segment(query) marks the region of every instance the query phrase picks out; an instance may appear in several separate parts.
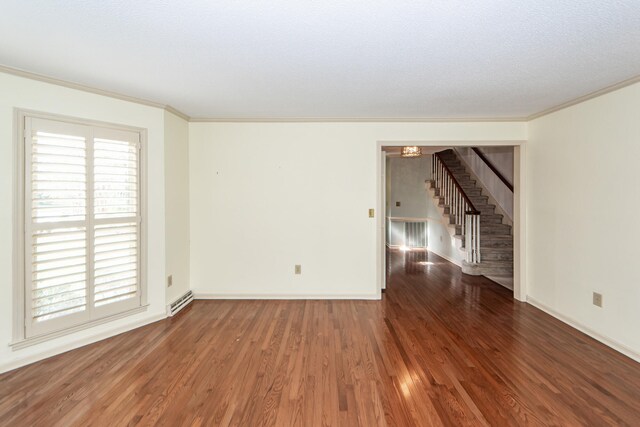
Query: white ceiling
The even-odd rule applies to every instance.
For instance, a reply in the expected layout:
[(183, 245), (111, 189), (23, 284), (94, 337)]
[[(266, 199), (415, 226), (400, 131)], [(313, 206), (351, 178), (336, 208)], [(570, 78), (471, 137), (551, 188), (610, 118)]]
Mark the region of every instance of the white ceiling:
[(174, 106), (191, 117), (238, 118), (419, 118), (524, 117), (640, 74), (640, 0), (552, 0), (445, 0), (419, 1), (381, 0), (351, 1), (325, 0), (218, 1), (206, 0), (86, 0), (80, 1), (44, 0), (0, 0), (0, 64)]

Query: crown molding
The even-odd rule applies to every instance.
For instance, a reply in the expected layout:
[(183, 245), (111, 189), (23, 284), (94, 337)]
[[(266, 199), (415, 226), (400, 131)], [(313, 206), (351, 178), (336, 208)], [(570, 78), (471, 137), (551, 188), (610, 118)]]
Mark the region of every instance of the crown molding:
[(60, 86), (148, 106), (162, 109), (179, 117), (186, 121), (194, 123), (373, 123), (377, 122), (384, 123), (442, 123), (505, 122), (528, 122), (544, 116), (609, 93), (640, 82), (640, 75), (622, 81), (528, 116), (520, 117), (478, 117), (456, 118), (449, 117), (401, 118), (364, 118), (360, 117), (350, 118), (329, 117), (321, 118), (311, 117), (307, 118), (285, 117), (263, 118), (205, 118), (191, 117), (168, 104), (164, 104), (85, 85), (34, 73), (0, 64), (0, 72)]
[(456, 123), (489, 122), (522, 122), (526, 121), (526, 117), (496, 117), (498, 118), (482, 117), (454, 118), (449, 117), (439, 118), (434, 117), (416, 118), (375, 118), (377, 117), (333, 118), (329, 117), (323, 118), (289, 118), (285, 117), (263, 118), (195, 118), (191, 117), (190, 122), (195, 123), (443, 123), (452, 122)]
[(188, 122), (192, 119), (187, 115), (169, 105), (164, 105), (164, 110), (177, 116)]
[(189, 122), (190, 117), (169, 105), (151, 101), (119, 93), (101, 89), (77, 83), (50, 77), (2, 65), (0, 65), (0, 72), (47, 83), (108, 97), (147, 106), (162, 109), (176, 115)]
[(531, 121), (536, 119), (561, 110), (587, 101), (607, 94), (634, 84), (640, 82), (640, 75), (636, 76), (584, 95), (582, 96), (539, 112), (526, 117), (525, 121)]

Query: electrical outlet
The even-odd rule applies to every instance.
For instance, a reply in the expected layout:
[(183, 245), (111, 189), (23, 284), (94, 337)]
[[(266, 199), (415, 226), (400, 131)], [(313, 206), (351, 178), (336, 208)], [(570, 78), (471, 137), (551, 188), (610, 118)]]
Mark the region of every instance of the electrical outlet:
[(369, 209), (368, 214), (369, 212), (369, 218), (374, 218), (375, 216), (375, 210), (373, 209)]
[(401, 202), (400, 201), (396, 201), (395, 205), (397, 206), (395, 207), (400, 207), (401, 206)]
[(604, 306), (603, 305), (603, 298), (602, 294), (595, 292), (593, 292), (593, 305), (600, 307)]
[(296, 275), (300, 275), (301, 273), (301, 265), (295, 265), (295, 273)]
[(173, 283), (173, 276), (171, 275), (170, 274), (167, 278), (167, 287), (171, 287)]

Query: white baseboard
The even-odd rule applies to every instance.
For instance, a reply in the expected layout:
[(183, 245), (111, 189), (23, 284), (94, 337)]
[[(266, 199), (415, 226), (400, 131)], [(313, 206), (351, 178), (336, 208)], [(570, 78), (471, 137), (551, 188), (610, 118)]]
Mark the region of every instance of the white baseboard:
[(194, 299), (201, 300), (211, 299), (228, 300), (378, 300), (382, 298), (379, 293), (373, 294), (286, 294), (237, 294), (215, 293), (211, 293), (194, 291)]
[(427, 250), (442, 258), (443, 258), (448, 261), (459, 267), (462, 267), (461, 261), (455, 259), (446, 255), (442, 254), (437, 251), (434, 250), (430, 247), (428, 247)]
[(618, 342), (600, 334), (585, 326), (571, 318), (556, 311), (545, 304), (527, 295), (527, 300), (526, 302), (572, 327), (609, 347), (638, 362), (640, 362), (640, 353)]
[[(112, 337), (166, 318), (165, 313), (161, 313), (115, 328), (80, 339), (37, 353), (6, 363), (0, 364), (0, 373), (2, 373), (63, 353)], [(18, 353), (20, 350), (16, 350)]]

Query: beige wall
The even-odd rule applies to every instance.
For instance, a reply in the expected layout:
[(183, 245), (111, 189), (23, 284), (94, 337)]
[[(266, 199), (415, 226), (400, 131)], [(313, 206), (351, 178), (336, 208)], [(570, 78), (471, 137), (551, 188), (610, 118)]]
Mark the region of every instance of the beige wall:
[(190, 254), (189, 235), (189, 141), (188, 122), (172, 113), (165, 112), (164, 116), (165, 162), (165, 205), (166, 263), (165, 268), (167, 276), (173, 275), (172, 286), (166, 289), (166, 299), (167, 303), (173, 302), (190, 289), (189, 278), (189, 258)]
[[(526, 139), (525, 123), (501, 122), (497, 123), (190, 123), (191, 246), (191, 284), (196, 295), (213, 297), (322, 298), (340, 297), (377, 298), (379, 294), (376, 265), (377, 256), (378, 218), (368, 218), (367, 210), (374, 207), (380, 216), (377, 175), (379, 143), (391, 141), (450, 141), (454, 144), (470, 145), (470, 141), (497, 141)], [(294, 275), (294, 264), (302, 264), (302, 275)]]
[[(0, 168), (0, 250), (0, 372), (6, 370), (114, 333), (134, 327), (163, 316), (165, 309), (164, 269), (165, 265), (164, 136), (163, 110), (6, 74), (0, 72)], [(14, 153), (16, 142), (14, 130), (14, 108), (25, 109), (140, 127), (148, 130), (148, 190), (147, 194), (148, 212), (148, 239), (147, 244), (148, 266), (147, 274), (149, 307), (145, 312), (131, 316), (19, 350), (12, 351), (8, 344), (12, 341), (13, 309), (13, 261)]]
[[(557, 314), (601, 339), (640, 354), (640, 277), (636, 253), (640, 235), (635, 219), (640, 211), (640, 83), (625, 88), (534, 120), (529, 125), (530, 139), (527, 145), (527, 260), (528, 292), (530, 300)], [(604, 308), (592, 305), (592, 291), (603, 293)]]

